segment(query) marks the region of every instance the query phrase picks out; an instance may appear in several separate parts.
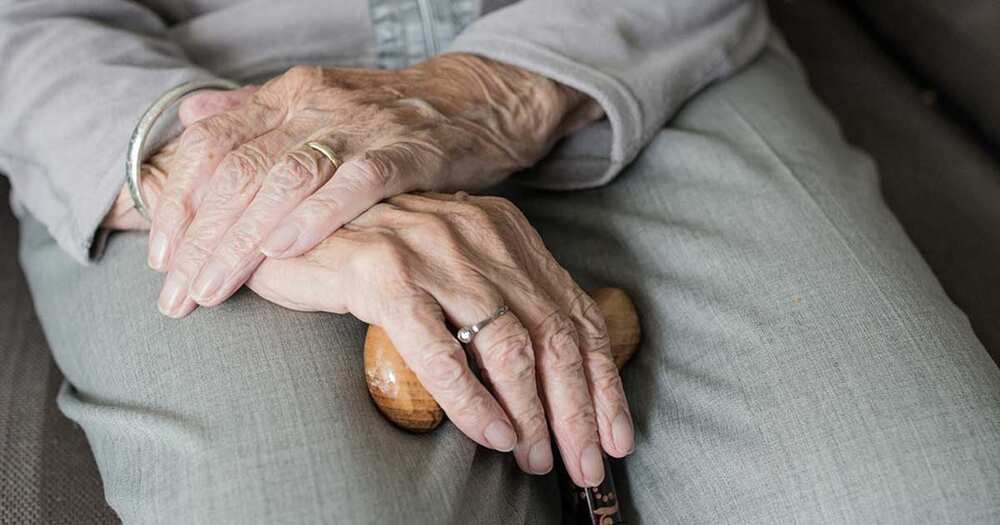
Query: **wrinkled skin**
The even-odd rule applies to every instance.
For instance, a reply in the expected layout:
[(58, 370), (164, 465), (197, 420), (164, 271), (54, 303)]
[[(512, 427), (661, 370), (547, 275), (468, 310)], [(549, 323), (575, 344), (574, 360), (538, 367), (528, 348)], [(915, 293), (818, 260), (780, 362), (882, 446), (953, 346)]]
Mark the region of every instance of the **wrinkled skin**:
[[(594, 486), (604, 478), (600, 449), (621, 458), (634, 447), (634, 434), (622, 386), (612, 358), (604, 320), (591, 298), (578, 287), (566, 271), (557, 264), (519, 210), (506, 200), (493, 197), (471, 197), (461, 194), (399, 195), (366, 211), (299, 259), (267, 260), (248, 283), (262, 297), (293, 309), (352, 313), (360, 319), (384, 327), (405, 360), (459, 429), (481, 445), (502, 451), (513, 450), (520, 467), (528, 473), (545, 474), (552, 466), (549, 425), (570, 473), (579, 485)], [(467, 366), (464, 351), (444, 323), (463, 327), (488, 317), (502, 303), (512, 310), (481, 331), (469, 346), (493, 395), (479, 382)]]
[[(248, 281), (247, 286), (266, 299), (294, 310), (350, 313), (362, 320), (385, 328), (402, 357), (460, 430), (481, 445), (500, 451), (513, 451), (521, 469), (540, 475), (552, 469), (550, 427), (572, 478), (582, 486), (598, 485), (604, 476), (600, 450), (621, 458), (634, 449), (634, 430), (621, 382), (611, 355), (606, 327), (597, 307), (548, 252), (537, 233), (514, 205), (498, 197), (476, 197), (459, 194), (405, 194), (373, 206), (300, 257), (265, 260)], [(469, 346), (491, 391), (478, 381), (467, 365), (464, 350), (445, 325), (466, 326), (488, 317), (502, 303), (512, 310), (481, 331)], [(161, 202), (160, 191), (176, 157), (176, 145), (168, 145), (143, 168), (146, 193), (153, 208)], [(123, 190), (104, 226), (120, 229), (142, 229), (145, 225)]]
[[(634, 428), (619, 377), (611, 356), (606, 327), (595, 305), (548, 252), (537, 233), (513, 204), (496, 197), (473, 197), (461, 192), (454, 195), (439, 194), (401, 195), (367, 208), (300, 255), (259, 260), (249, 272), (248, 286), (267, 300), (296, 310), (351, 313), (363, 321), (383, 326), (406, 362), (460, 430), (482, 446), (513, 453), (522, 470), (540, 475), (552, 469), (552, 436), (572, 478), (581, 486), (596, 486), (605, 476), (600, 451), (622, 458), (634, 449)], [(192, 162), (183, 151), (184, 135), (159, 150), (142, 168), (144, 189), (151, 208), (158, 217), (173, 178)], [(182, 122), (190, 125), (241, 107), (256, 90), (252, 88), (234, 92), (209, 92), (187, 99), (181, 108)], [(489, 316), (502, 303), (512, 310), (479, 333), (468, 349), (480, 367), (485, 386), (470, 371), (463, 349), (447, 327), (469, 325)], [(125, 188), (104, 221), (104, 227), (114, 229), (143, 229), (149, 226), (135, 211)], [(475, 174), (488, 182), (494, 176), (483, 171)]]
[[(317, 245), (336, 229), (384, 198), (412, 191), (478, 190), (538, 161), (560, 136), (602, 115), (598, 105), (580, 93), (534, 73), (471, 55), (445, 54), (404, 70), (325, 69), (300, 65), (256, 90), (245, 90), (232, 95), (237, 103), (187, 127), (176, 146), (177, 168), (163, 186), (162, 201), (154, 213), (150, 239), (149, 266), (168, 273), (158, 305), (167, 316), (182, 317), (199, 305), (210, 306), (222, 302), (241, 286), (265, 257), (295, 257)], [(332, 148), (343, 163), (335, 172), (331, 162), (304, 143), (319, 141)]]

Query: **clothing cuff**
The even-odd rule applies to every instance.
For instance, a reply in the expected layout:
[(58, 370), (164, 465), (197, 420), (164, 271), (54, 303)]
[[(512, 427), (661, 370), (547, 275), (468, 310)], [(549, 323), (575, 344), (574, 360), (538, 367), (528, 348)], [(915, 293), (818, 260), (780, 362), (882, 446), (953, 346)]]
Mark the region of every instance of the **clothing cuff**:
[[(112, 232), (100, 226), (115, 202), (120, 192), (126, 185), (125, 161), (127, 152), (128, 137), (122, 137), (121, 147), (115, 157), (116, 161), (100, 178), (92, 196), (93, 205), (81, 211), (76, 221), (68, 221), (77, 226), (75, 241), (68, 239), (66, 244), (58, 233), (53, 233), (58, 243), (80, 262), (86, 265), (99, 260), (103, 254), (107, 239)], [(145, 151), (149, 154), (156, 152), (168, 141), (179, 134), (182, 129), (178, 114), (179, 100), (158, 118), (147, 140)], [(220, 79), (208, 74), (202, 74), (177, 84)], [(150, 99), (150, 104), (157, 99)]]
[[(602, 106), (607, 120), (593, 124), (563, 139), (546, 159), (528, 174), (519, 177), (520, 182), (541, 188), (566, 190), (596, 187), (609, 183), (621, 169), (635, 158), (642, 145), (643, 116), (638, 100), (624, 83), (594, 68), (581, 63), (552, 50), (528, 41), (516, 40), (502, 36), (464, 33), (459, 35), (447, 51), (475, 54), (537, 73), (587, 94)], [(571, 163), (575, 169), (554, 169), (556, 165), (565, 168), (567, 162)]]

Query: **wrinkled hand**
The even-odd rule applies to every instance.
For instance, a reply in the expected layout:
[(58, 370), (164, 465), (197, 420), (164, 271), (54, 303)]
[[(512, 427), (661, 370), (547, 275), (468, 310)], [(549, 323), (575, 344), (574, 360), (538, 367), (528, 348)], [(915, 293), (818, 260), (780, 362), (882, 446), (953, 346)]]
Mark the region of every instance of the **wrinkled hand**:
[[(405, 361), (459, 429), (481, 445), (503, 451), (513, 451), (519, 466), (528, 473), (542, 474), (551, 470), (553, 459), (548, 428), (552, 430), (569, 473), (578, 486), (596, 486), (604, 477), (601, 448), (617, 458), (629, 454), (634, 446), (634, 431), (619, 375), (612, 358), (604, 319), (593, 301), (557, 263), (519, 210), (507, 201), (496, 197), (469, 197), (461, 193), (455, 196), (438, 194), (402, 195), (372, 207), (300, 258), (266, 260), (249, 281), (249, 286), (264, 298), (293, 309), (349, 313), (384, 328)], [(462, 347), (446, 326), (467, 326), (488, 317), (503, 303), (511, 310), (481, 331), (468, 346), (493, 394), (471, 372)]]
[[(568, 471), (578, 485), (597, 485), (604, 475), (599, 448), (618, 458), (634, 449), (634, 430), (619, 376), (612, 358), (604, 321), (592, 300), (553, 259), (532, 227), (513, 205), (500, 198), (429, 195), (401, 195), (368, 210), (301, 257), (264, 260), (247, 285), (267, 300), (295, 309), (353, 313), (357, 318), (384, 327), (403, 358), (461, 431), (480, 444), (502, 451), (513, 450), (520, 468), (530, 473), (546, 473), (553, 464), (549, 428), (554, 434)], [(174, 173), (178, 159), (176, 143), (169, 143), (144, 166), (144, 187), (151, 209), (156, 210), (168, 174)], [(444, 325), (465, 326), (486, 318), (502, 303), (512, 310), (484, 329), (469, 346), (493, 394), (472, 375), (460, 345)], [(149, 225), (133, 208), (127, 189), (123, 189), (103, 226), (114, 229), (143, 229)]]
[[(179, 118), (182, 126), (187, 127), (202, 119), (239, 107), (257, 90), (258, 86), (247, 86), (241, 89), (230, 91), (204, 90), (184, 99), (179, 106)], [(185, 160), (178, 153), (180, 139), (174, 138), (166, 143), (154, 154), (141, 165), (141, 182), (149, 210), (155, 210), (159, 203), (159, 199), (166, 183), (168, 174), (180, 171), (182, 167), (180, 163)], [(126, 184), (120, 191), (110, 209), (103, 219), (101, 227), (110, 230), (150, 230), (150, 223), (136, 210), (129, 188)]]
[[(273, 257), (294, 257), (307, 251), (348, 221), (386, 197), (416, 190), (475, 190), (497, 182), (514, 171), (535, 163), (561, 135), (601, 115), (598, 106), (580, 93), (527, 71), (470, 55), (441, 55), (414, 67), (393, 71), (334, 69), (300, 66), (265, 84), (238, 106), (201, 120), (185, 129), (176, 150), (178, 168), (166, 182), (150, 233), (149, 266), (168, 273), (159, 302), (162, 312), (179, 318), (199, 305), (211, 306), (222, 302), (244, 283), (266, 255)], [(336, 170), (322, 154), (304, 145), (313, 140), (330, 146), (344, 163)]]

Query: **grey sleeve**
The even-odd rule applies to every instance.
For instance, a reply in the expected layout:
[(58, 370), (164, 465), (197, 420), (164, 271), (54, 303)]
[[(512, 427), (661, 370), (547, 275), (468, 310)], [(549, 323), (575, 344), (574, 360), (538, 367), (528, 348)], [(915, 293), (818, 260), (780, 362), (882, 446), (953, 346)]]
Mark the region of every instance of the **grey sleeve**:
[(551, 189), (576, 189), (606, 185), (632, 159), (688, 98), (709, 83), (727, 75), (749, 62), (766, 44), (770, 30), (765, 5), (757, 0), (523, 0), (483, 16), (456, 37), (448, 51), (473, 53), (531, 70), (584, 92), (601, 104), (608, 118), (565, 138), (537, 168), (520, 178), (524, 183)]
[(62, 248), (86, 265), (95, 233), (123, 184), (126, 143), (134, 125), (151, 102), (169, 88), (186, 81), (214, 78), (211, 74), (192, 65), (177, 45), (168, 39), (163, 21), (153, 12), (137, 3), (118, 0), (36, 0), (29, 2), (0, 2), (0, 171), (9, 176), (17, 204), (45, 225)]

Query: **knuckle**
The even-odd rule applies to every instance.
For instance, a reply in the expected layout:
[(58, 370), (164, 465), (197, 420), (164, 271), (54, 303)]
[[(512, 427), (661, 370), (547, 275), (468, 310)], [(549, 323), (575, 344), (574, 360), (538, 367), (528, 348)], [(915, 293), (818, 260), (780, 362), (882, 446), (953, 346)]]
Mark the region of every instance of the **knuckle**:
[(485, 414), (491, 413), (490, 399), (486, 394), (478, 390), (470, 388), (456, 394), (453, 401), (454, 407), (449, 415), (455, 414), (467, 418), (478, 420), (482, 420)]
[(256, 253), (260, 237), (254, 230), (247, 228), (239, 228), (234, 230), (228, 241), (224, 252), (234, 259), (228, 262), (234, 263), (243, 258), (248, 254)]
[(505, 241), (505, 235), (494, 221), (490, 212), (477, 204), (462, 202), (445, 209), (449, 218), (453, 222), (456, 229), (465, 235), (474, 237), (491, 255), (500, 259), (507, 263), (512, 263), (514, 258), (510, 252), (510, 243)]
[(156, 218), (164, 225), (172, 227), (182, 224), (190, 215), (192, 211), (189, 205), (183, 200), (174, 195), (163, 195), (158, 205), (156, 213)]
[(358, 184), (370, 187), (382, 188), (386, 187), (397, 168), (396, 163), (387, 155), (382, 154), (378, 151), (370, 151), (365, 152), (362, 158), (356, 161)]
[(176, 270), (185, 275), (190, 277), (194, 275), (203, 262), (210, 258), (211, 252), (204, 245), (194, 240), (188, 240), (179, 250), (174, 263)]
[(495, 382), (522, 382), (534, 377), (534, 358), (527, 335), (523, 333), (516, 333), (505, 338), (493, 345), (489, 352), (491, 365), (490, 376)]
[(203, 149), (216, 140), (216, 135), (207, 121), (201, 120), (188, 127), (182, 132), (179, 143), (181, 149), (191, 149), (198, 151)]
[[(384, 324), (394, 324), (408, 319), (427, 318), (427, 306), (431, 306), (431, 302), (423, 292), (417, 288), (403, 286), (386, 294), (391, 296), (391, 300), (384, 301), (379, 305), (381, 313), (380, 318)], [(445, 347), (451, 341), (441, 341), (427, 346), (423, 355), (430, 349)], [(444, 322), (444, 318), (434, 318), (435, 322)]]
[(596, 303), (591, 297), (581, 290), (577, 289), (576, 296), (571, 304), (571, 311), (573, 311), (578, 323), (578, 336), (581, 340), (581, 345), (585, 351), (602, 353), (610, 350), (610, 340), (604, 317)]
[(583, 360), (579, 351), (575, 348), (560, 347), (556, 347), (552, 350), (549, 368), (560, 375), (567, 375), (580, 373), (582, 369)]
[(583, 359), (578, 347), (576, 330), (571, 320), (560, 312), (557, 311), (547, 317), (541, 326), (542, 338), (546, 349), (547, 367), (558, 373), (564, 374), (577, 373), (582, 369)]
[(585, 330), (583, 334), (579, 336), (585, 343), (581, 345), (586, 352), (605, 355), (610, 359), (610, 354), (611, 346), (610, 337), (606, 329), (603, 325), (603, 318), (602, 325), (592, 330)]
[(624, 396), (620, 376), (617, 368), (611, 359), (599, 361), (591, 366), (591, 382), (596, 394), (607, 399), (612, 399)]
[(301, 206), (301, 212), (306, 217), (313, 221), (326, 223), (324, 222), (335, 217), (345, 209), (345, 203), (338, 192), (326, 191), (321, 190), (316, 192), (303, 202)]
[(507, 264), (507, 266), (515, 268), (514, 270), (505, 272), (503, 276), (504, 282), (508, 285), (511, 290), (515, 290), (522, 296), (532, 298), (544, 297), (546, 293), (541, 285), (536, 282), (535, 277), (523, 270), (510, 252), (505, 252), (501, 255), (507, 255), (503, 258), (497, 258), (501, 262)]
[(379, 268), (378, 277), (382, 282), (411, 283), (415, 280), (411, 265), (412, 257), (408, 255), (408, 250), (399, 243), (390, 233), (375, 233), (366, 258), (368, 266)]
[(217, 218), (213, 217), (202, 220), (200, 217), (188, 229), (186, 233), (185, 244), (194, 247), (202, 248), (206, 251), (211, 251), (209, 248), (215, 245), (222, 236), (226, 229), (226, 225)]
[(460, 391), (464, 386), (466, 375), (465, 354), (453, 344), (442, 342), (430, 344), (425, 350), (421, 359), (425, 375), (429, 384), (427, 386), (439, 392), (454, 393)]
[(456, 236), (447, 220), (440, 216), (430, 213), (419, 213), (414, 215), (418, 216), (417, 226), (417, 230), (424, 238), (447, 242), (456, 241)]
[(245, 146), (226, 155), (221, 164), (218, 179), (215, 183), (215, 190), (224, 198), (230, 198), (248, 193), (254, 185), (262, 166), (266, 165), (262, 153), (254, 147)]
[(191, 254), (192, 258), (200, 259), (204, 258), (213, 251), (212, 249), (220, 236), (216, 233), (220, 229), (216, 225), (204, 224), (201, 227), (189, 229), (182, 249)]
[(447, 117), (430, 102), (427, 99), (419, 97), (407, 97), (395, 87), (391, 86), (380, 86), (376, 91), (387, 98), (395, 100), (393, 106), (397, 108), (407, 108), (414, 111), (423, 117), (434, 120), (447, 120)]
[(290, 193), (304, 188), (313, 186), (318, 179), (318, 166), (314, 158), (300, 152), (290, 153), (276, 166), (268, 180), (268, 184), (271, 189), (281, 193)]
[(594, 407), (592, 403), (587, 402), (579, 404), (569, 409), (558, 411), (553, 417), (556, 426), (565, 430), (580, 434), (593, 435), (597, 433), (596, 414)]
[(518, 420), (522, 422), (523, 427), (527, 429), (533, 429), (540, 434), (544, 434), (547, 430), (547, 426), (548, 424), (545, 413), (540, 404), (534, 403), (527, 411), (518, 415)]
[(391, 268), (407, 266), (407, 263), (404, 249), (389, 233), (374, 233), (375, 244), (373, 247), (372, 254), (381, 264)]
[(470, 201), (465, 201), (461, 202), (454, 202), (451, 206), (454, 214), (462, 218), (465, 222), (479, 226), (492, 227), (492, 219), (489, 213), (480, 205)]
[(213, 90), (202, 90), (192, 94), (184, 99), (180, 105), (181, 110), (187, 114), (199, 117), (203, 117), (211, 114), (228, 105), (228, 100), (226, 96), (226, 92), (221, 92)]

